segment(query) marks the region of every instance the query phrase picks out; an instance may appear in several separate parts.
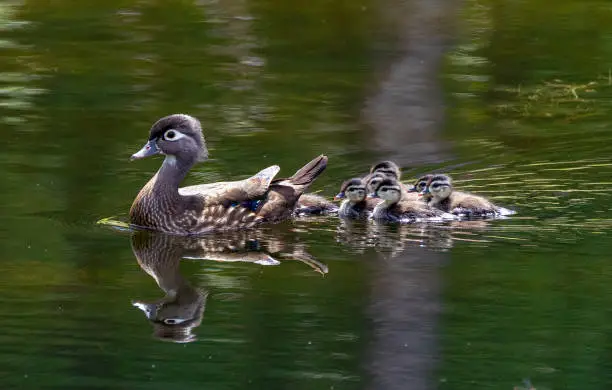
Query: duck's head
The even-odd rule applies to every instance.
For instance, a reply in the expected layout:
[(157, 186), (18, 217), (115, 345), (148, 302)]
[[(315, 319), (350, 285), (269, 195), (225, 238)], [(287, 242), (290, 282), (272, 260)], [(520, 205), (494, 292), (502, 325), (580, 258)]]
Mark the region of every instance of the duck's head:
[(382, 181), (388, 178), (393, 178), (379, 171), (370, 174), (369, 176), (366, 184), (366, 188), (370, 196), (374, 196), (375, 193), (377, 189)]
[(386, 160), (388, 161), (382, 161), (372, 166), (369, 173), (380, 172), (386, 176), (394, 178), (398, 180), (401, 178), (401, 171), (399, 167), (395, 162)]
[(340, 192), (336, 195), (335, 200), (343, 199), (346, 198), (353, 202), (359, 202), (363, 201), (366, 197), (366, 186), (361, 178), (354, 178), (344, 182), (341, 187)]
[(452, 180), (450, 176), (441, 174), (433, 175), (429, 178), (425, 187), (420, 193), (427, 201), (432, 200), (437, 201), (441, 201), (449, 197), (453, 190), (452, 185)]
[(395, 203), (399, 202), (402, 196), (402, 192), (401, 185), (396, 179), (391, 178), (387, 178), (382, 180), (375, 193), (375, 197), (380, 198), (389, 203)]
[(175, 157), (178, 160), (188, 163), (194, 163), (198, 161), (202, 161), (208, 159), (208, 152), (200, 123), (196, 118), (183, 114), (174, 114), (162, 118), (153, 124), (150, 130), (148, 141), (141, 150), (131, 156), (131, 160), (139, 159), (158, 154), (162, 154)]
[(422, 176), (415, 181), (413, 187), (408, 190), (408, 192), (416, 192), (420, 193), (425, 190), (426, 186), (427, 188), (427, 183), (433, 176), (432, 174), (429, 174)]

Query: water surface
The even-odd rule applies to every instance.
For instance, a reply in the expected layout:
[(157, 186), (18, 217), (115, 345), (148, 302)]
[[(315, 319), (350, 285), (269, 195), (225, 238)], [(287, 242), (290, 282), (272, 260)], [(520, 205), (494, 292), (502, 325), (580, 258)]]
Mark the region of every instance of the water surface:
[[(0, 337), (0, 384), (6, 389), (79, 388), (205, 388), (404, 389), (409, 382), (413, 388), (468, 389), (478, 388), (599, 389), (610, 387), (611, 240), (612, 140), (608, 122), (611, 92), (610, 69), (612, 11), (605, 1), (462, 2), (412, 1), (407, 4), (391, 1), (316, 2), (298, 4), (267, 1), (235, 2), (68, 2), (10, 2), (0, 6), (3, 60), (0, 66), (0, 125), (3, 137), (0, 245), (3, 333)], [(434, 225), (379, 226), (327, 218), (301, 219), (245, 233), (195, 240), (120, 231), (95, 224), (100, 218), (125, 218), (135, 194), (161, 164), (159, 158), (130, 163), (127, 158), (145, 142), (148, 129), (157, 118), (177, 111), (191, 114), (202, 120), (212, 159), (195, 167), (185, 184), (245, 177), (268, 165), (279, 164), (287, 175), (321, 152), (330, 156), (329, 168), (311, 189), (332, 197), (342, 180), (363, 172), (378, 158), (395, 158), (404, 166), (406, 181), (425, 172), (450, 172), (460, 188), (477, 192), (519, 212), (510, 219)]]

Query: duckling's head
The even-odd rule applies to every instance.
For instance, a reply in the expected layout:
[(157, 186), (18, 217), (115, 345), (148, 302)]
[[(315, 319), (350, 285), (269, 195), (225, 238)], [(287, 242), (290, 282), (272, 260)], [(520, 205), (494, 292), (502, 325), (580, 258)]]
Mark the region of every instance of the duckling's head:
[(354, 178), (344, 182), (341, 187), (340, 191), (335, 198), (336, 200), (346, 198), (353, 202), (359, 202), (363, 201), (366, 197), (366, 186), (361, 178)]
[(381, 182), (376, 191), (375, 196), (382, 199), (388, 203), (396, 203), (400, 201), (402, 196), (402, 191), (400, 183), (396, 179), (390, 178), (386, 178)]
[(385, 176), (392, 177), (398, 180), (401, 178), (401, 171), (399, 167), (395, 162), (386, 160), (388, 161), (382, 161), (372, 166), (369, 173), (379, 172), (385, 175)]
[(436, 174), (431, 176), (427, 182), (425, 189), (420, 193), (427, 201), (432, 200), (437, 202), (445, 199), (449, 197), (452, 192), (452, 180), (450, 176), (440, 174)]
[(429, 174), (422, 176), (416, 180), (412, 188), (409, 189), (408, 192), (416, 192), (420, 193), (425, 190), (426, 186), (427, 188), (427, 183), (433, 176), (432, 174)]
[(178, 160), (191, 163), (208, 159), (208, 152), (200, 123), (196, 118), (183, 114), (174, 114), (162, 118), (153, 124), (150, 130), (147, 144), (139, 151), (132, 155), (131, 159), (138, 159), (158, 154), (163, 154), (174, 157)]
[(366, 188), (370, 196), (374, 196), (375, 193), (381, 182), (386, 179), (391, 177), (381, 172), (377, 171), (378, 172), (375, 172), (369, 176), (366, 184)]

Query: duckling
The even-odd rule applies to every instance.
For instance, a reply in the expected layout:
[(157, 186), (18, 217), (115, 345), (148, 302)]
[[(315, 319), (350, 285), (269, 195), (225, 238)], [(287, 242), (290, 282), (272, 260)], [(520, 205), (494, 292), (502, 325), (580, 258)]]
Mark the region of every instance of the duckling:
[(424, 188), (421, 193), (427, 204), (438, 209), (457, 215), (472, 216), (482, 216), (504, 214), (504, 209), (497, 206), (484, 197), (465, 192), (455, 191), (453, 189), (451, 176), (441, 174), (430, 175)]
[(418, 178), (414, 183), (411, 188), (408, 189), (409, 192), (418, 194), (422, 192), (427, 186), (427, 183), (432, 176), (433, 178), (433, 174), (427, 174)]
[(380, 172), (386, 176), (394, 178), (400, 181), (402, 172), (399, 167), (395, 162), (388, 160), (382, 161), (372, 166), (370, 170), (370, 175), (376, 172)]
[(374, 195), (381, 182), (387, 178), (394, 178), (391, 176), (389, 176), (381, 172), (374, 172), (365, 177), (364, 181), (366, 185), (367, 195), (371, 197)]
[[(369, 186), (369, 182), (373, 179), (375, 182), (382, 180), (382, 178), (390, 177), (399, 180), (401, 176), (401, 171), (399, 167), (395, 162), (387, 160), (388, 161), (382, 161), (378, 163), (371, 166), (368, 174), (363, 177), (365, 183)], [(375, 192), (368, 187), (368, 194), (372, 194)]]
[(322, 196), (310, 193), (306, 193), (301, 195), (296, 205), (294, 213), (297, 215), (327, 215), (334, 214), (338, 212), (338, 206)]
[(423, 202), (414, 200), (408, 200), (402, 199), (402, 186), (396, 179), (387, 178), (381, 182), (376, 192), (376, 196), (384, 200), (375, 207), (372, 215), (373, 219), (381, 221), (402, 222), (413, 222), (419, 219), (435, 218), (449, 220), (456, 219), (455, 216), (429, 206)]
[(335, 200), (344, 199), (339, 209), (338, 214), (340, 217), (357, 219), (366, 217), (369, 215), (369, 211), (373, 209), (379, 200), (366, 197), (366, 186), (362, 178), (354, 178), (344, 182), (341, 187), (340, 192), (336, 195)]
[[(193, 165), (208, 158), (208, 154), (200, 123), (196, 118), (182, 114), (175, 114), (160, 119), (150, 128), (148, 141), (142, 149), (133, 155), (131, 159), (139, 159), (161, 153), (166, 156), (160, 169), (139, 192), (130, 209), (130, 223), (146, 229), (181, 235), (190, 235), (229, 230), (248, 228), (263, 222), (278, 222), (291, 216), (297, 201), (310, 184), (323, 172), (327, 164), (327, 157), (323, 155), (317, 157), (300, 169), (289, 179), (273, 179), (280, 167), (276, 166), (268, 167), (250, 178), (243, 181), (215, 183), (179, 188), (179, 185)], [(255, 210), (242, 206), (244, 202), (256, 204)]]
[[(375, 172), (370, 175), (368, 180), (366, 182), (366, 187), (368, 191), (368, 196), (374, 197), (377, 189), (384, 180), (388, 178), (394, 179), (395, 177), (384, 174), (380, 172)], [(408, 188), (402, 183), (398, 179), (398, 183), (402, 191), (402, 199), (407, 200), (412, 200), (416, 201), (421, 200), (419, 196), (418, 192)]]

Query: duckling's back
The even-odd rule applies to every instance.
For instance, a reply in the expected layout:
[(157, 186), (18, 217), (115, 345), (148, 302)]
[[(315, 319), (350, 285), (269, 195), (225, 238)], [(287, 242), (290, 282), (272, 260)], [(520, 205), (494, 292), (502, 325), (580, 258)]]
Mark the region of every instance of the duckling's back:
[(499, 208), (486, 198), (474, 194), (458, 191), (454, 191), (449, 198), (446, 211), (458, 214), (484, 215), (497, 213)]
[(418, 200), (411, 200), (403, 200), (389, 208), (389, 212), (401, 219), (413, 219), (436, 218), (443, 218), (449, 214), (443, 211), (430, 206), (423, 202)]

